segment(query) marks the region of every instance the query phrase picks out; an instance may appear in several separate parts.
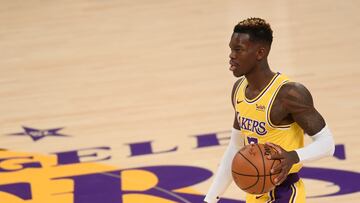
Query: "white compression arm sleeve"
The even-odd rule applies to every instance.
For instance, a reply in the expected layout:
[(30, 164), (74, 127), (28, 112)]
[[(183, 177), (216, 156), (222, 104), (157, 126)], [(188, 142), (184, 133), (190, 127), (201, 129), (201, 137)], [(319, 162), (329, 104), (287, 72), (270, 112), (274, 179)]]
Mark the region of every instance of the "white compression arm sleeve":
[(204, 200), (205, 202), (210, 203), (215, 203), (220, 200), (219, 199), (220, 195), (222, 195), (229, 186), (232, 181), (231, 166), (233, 158), (238, 151), (244, 146), (244, 140), (240, 133), (240, 131), (234, 128), (233, 127), (231, 134), (230, 142), (223, 156), (212, 183), (208, 192)]
[(334, 154), (335, 148), (334, 140), (332, 134), (330, 130), (326, 125), (323, 129), (316, 134), (312, 136), (311, 137), (313, 141), (313, 142), (306, 146), (295, 151), (297, 152), (300, 162), (303, 162), (315, 160), (328, 156), (330, 156)]

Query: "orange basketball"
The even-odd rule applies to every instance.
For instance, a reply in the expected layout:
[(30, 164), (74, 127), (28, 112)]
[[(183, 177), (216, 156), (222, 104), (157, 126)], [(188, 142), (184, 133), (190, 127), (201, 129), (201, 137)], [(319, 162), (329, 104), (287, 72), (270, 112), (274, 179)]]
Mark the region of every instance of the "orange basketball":
[(244, 191), (248, 193), (255, 194), (262, 194), (270, 191), (275, 188), (274, 180), (278, 174), (271, 174), (270, 171), (273, 167), (281, 162), (278, 160), (269, 160), (266, 156), (270, 154), (276, 153), (275, 149), (269, 146), (262, 144), (256, 144), (252, 145), (247, 145), (242, 148), (235, 156), (232, 163), (232, 175), (235, 182), (238, 187)]

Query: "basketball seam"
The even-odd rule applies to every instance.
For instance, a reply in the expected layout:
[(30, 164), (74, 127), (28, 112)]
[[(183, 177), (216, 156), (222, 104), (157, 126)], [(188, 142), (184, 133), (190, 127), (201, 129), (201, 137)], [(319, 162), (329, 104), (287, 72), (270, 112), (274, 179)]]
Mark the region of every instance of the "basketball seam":
[[(275, 184), (272, 179), (272, 175), (276, 175), (277, 174), (272, 174), (270, 170), (270, 181), (274, 186)], [(273, 160), (271, 167), (271, 169), (272, 169), (274, 165), (276, 160)], [(281, 172), (277, 173), (278, 174)]]
[(280, 173), (280, 172), (275, 174), (261, 175), (251, 175), (239, 173), (233, 170), (232, 171), (232, 172), (238, 175), (246, 176), (253, 177), (263, 177), (275, 175)]
[(258, 176), (259, 176), (259, 172), (257, 168), (250, 160), (245, 157), (247, 156), (245, 156), (239, 151), (238, 153), (246, 160), (256, 169), (257, 175)]
[(241, 188), (244, 190), (245, 190), (249, 189), (257, 184), (259, 180), (259, 172), (256, 166), (248, 159), (239, 151), (238, 153), (246, 160), (256, 169), (257, 174), (256, 178), (257, 176), (257, 178), (256, 182), (252, 185), (250, 185), (250, 186), (246, 188)]
[[(261, 149), (259, 145), (257, 145), (258, 148), (261, 154), (262, 159), (263, 163), (263, 167), (264, 173), (263, 174), (265, 175), (266, 174), (266, 170), (264, 157)], [(265, 176), (264, 176), (263, 187), (262, 185), (261, 195), (263, 193), (265, 186), (266, 180)]]

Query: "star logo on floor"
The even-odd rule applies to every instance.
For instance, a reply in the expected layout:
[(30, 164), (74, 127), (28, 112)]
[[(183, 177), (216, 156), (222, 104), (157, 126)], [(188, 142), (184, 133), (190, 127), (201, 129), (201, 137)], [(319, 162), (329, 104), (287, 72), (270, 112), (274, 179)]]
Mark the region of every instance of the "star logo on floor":
[(46, 129), (46, 130), (37, 129), (23, 126), (22, 127), (24, 130), (24, 132), (10, 134), (8, 135), (15, 136), (29, 136), (31, 137), (33, 141), (37, 141), (45, 137), (51, 136), (60, 137), (67, 137), (68, 135), (58, 133), (58, 131), (62, 130), (63, 128)]

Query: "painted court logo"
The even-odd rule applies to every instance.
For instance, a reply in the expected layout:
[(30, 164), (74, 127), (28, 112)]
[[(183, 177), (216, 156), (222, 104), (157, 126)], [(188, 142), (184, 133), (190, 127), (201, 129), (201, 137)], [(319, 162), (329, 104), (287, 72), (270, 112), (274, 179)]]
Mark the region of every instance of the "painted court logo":
[[(52, 155), (43, 155), (5, 151), (1, 151), (0, 166), (0, 200), (7, 203), (41, 203), (45, 202), (60, 203), (137, 203), (142, 202), (153, 203), (179, 202), (184, 203), (201, 202), (204, 196), (190, 187), (207, 180), (212, 176), (212, 172), (204, 168), (191, 166), (168, 165), (154, 166), (147, 166), (136, 168), (119, 168), (97, 163), (103, 160), (108, 160), (112, 156), (105, 156), (99, 157), (97, 152), (111, 151), (109, 147), (96, 147), (55, 153)], [(303, 167), (301, 177), (330, 182), (340, 188), (337, 192), (316, 197), (341, 195), (353, 193), (360, 191), (360, 185), (352, 180), (359, 180), (360, 174), (355, 172), (332, 169), (313, 168)], [(244, 201), (224, 198), (221, 202), (228, 203), (242, 203)], [(92, 161), (82, 162), (79, 154), (87, 158), (91, 157)]]
[[(188, 187), (202, 182), (211, 177), (212, 173), (206, 169), (188, 166), (148, 166), (137, 168), (124, 168), (120, 169), (116, 167), (97, 163), (97, 162), (110, 159), (110, 156), (98, 157), (96, 152), (110, 151), (110, 147), (95, 147), (93, 148), (83, 149), (56, 153), (52, 155), (43, 155), (5, 151), (1, 151), (0, 166), (0, 196), (1, 202), (14, 203), (26, 202), (27, 203), (43, 203), (47, 202), (56, 203), (137, 203), (141, 202), (154, 203), (179, 202), (200, 202), (204, 196)], [(83, 154), (82, 156), (87, 158), (92, 157), (93, 161), (81, 162), (78, 154)], [(230, 200), (227, 202), (239, 202)]]
[[(100, 163), (111, 158), (111, 148), (107, 146), (92, 147), (52, 153), (48, 155), (16, 152), (6, 150), (0, 151), (0, 202), (9, 203), (171, 203), (175, 202), (184, 203), (195, 203), (202, 202), (204, 195), (194, 189), (194, 186), (208, 180), (213, 174), (209, 169), (195, 166), (173, 165), (142, 166), (135, 168), (129, 168), (125, 166), (111, 166)], [(360, 180), (360, 174), (355, 172), (335, 169), (317, 168), (304, 167), (301, 172), (301, 178), (325, 181), (338, 188), (335, 192), (313, 196), (307, 198), (319, 198), (327, 196), (335, 196), (355, 193), (360, 191), (360, 186), (355, 180)], [(126, 144), (130, 153), (129, 159), (136, 156), (150, 156), (162, 153), (175, 153), (180, 149), (176, 146), (160, 152), (154, 149), (152, 140)], [(218, 138), (219, 132), (192, 136), (196, 143), (195, 151), (202, 148), (219, 146), (221, 141), (229, 138)], [(344, 146), (338, 144), (336, 158), (345, 159)], [(223, 198), (221, 203), (245, 203), (241, 200)]]
[(66, 135), (58, 133), (59, 131), (63, 129), (64, 128), (58, 128), (42, 130), (34, 128), (27, 127), (23, 126), (22, 129), (23, 127), (24, 132), (14, 133), (8, 135), (15, 136), (29, 136), (33, 141), (37, 141), (45, 137), (51, 136), (58, 137), (65, 137), (69, 135)]

